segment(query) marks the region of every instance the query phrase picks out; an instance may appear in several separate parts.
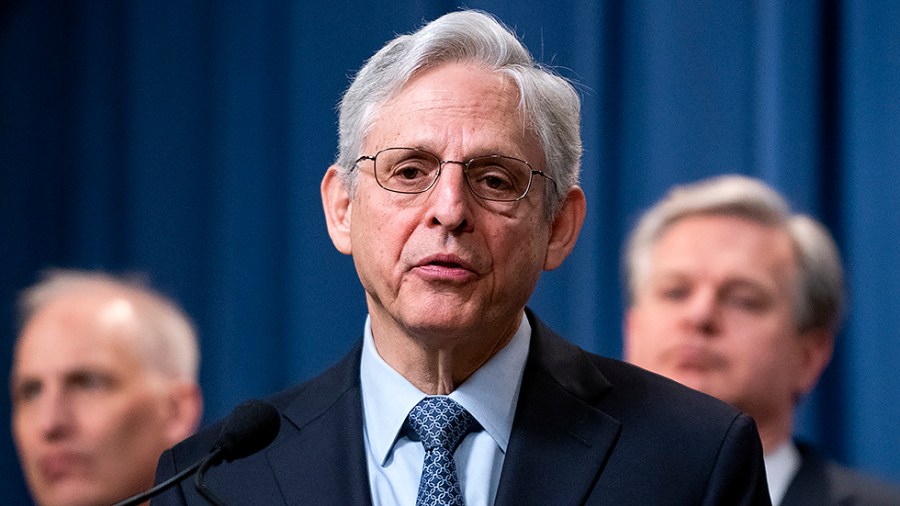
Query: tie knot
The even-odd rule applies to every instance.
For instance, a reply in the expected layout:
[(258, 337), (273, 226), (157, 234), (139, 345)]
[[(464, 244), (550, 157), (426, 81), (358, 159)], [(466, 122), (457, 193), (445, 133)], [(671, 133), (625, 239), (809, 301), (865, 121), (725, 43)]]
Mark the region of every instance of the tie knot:
[(454, 452), (460, 441), (472, 427), (475, 422), (475, 418), (459, 404), (448, 397), (437, 396), (435, 397), (426, 397), (411, 410), (408, 417), (410, 426), (419, 437), (427, 451), (436, 448), (442, 448), (450, 452)]

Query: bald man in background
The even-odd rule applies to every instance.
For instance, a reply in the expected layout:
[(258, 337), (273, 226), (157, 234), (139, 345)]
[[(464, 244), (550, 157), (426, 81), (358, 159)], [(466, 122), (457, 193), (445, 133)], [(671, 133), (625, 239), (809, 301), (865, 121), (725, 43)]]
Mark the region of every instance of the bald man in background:
[(189, 319), (175, 303), (141, 284), (100, 273), (65, 270), (48, 271), (40, 282), (22, 292), (19, 302), (21, 329), (16, 343), (10, 380), (12, 404), (12, 430), (20, 461), (33, 499), (40, 506), (80, 506), (109, 505), (153, 485), (156, 461), (163, 450), (195, 432), (202, 414), (201, 392), (197, 382), (199, 357), (196, 333)]

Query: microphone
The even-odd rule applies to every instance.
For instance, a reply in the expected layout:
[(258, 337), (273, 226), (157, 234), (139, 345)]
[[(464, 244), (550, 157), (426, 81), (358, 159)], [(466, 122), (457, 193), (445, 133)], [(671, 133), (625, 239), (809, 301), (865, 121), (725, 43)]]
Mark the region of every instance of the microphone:
[(219, 437), (213, 446), (210, 454), (206, 460), (202, 461), (195, 475), (195, 484), (201, 495), (211, 503), (217, 506), (226, 505), (206, 485), (204, 481), (205, 474), (208, 469), (224, 460), (228, 462), (249, 456), (261, 450), (270, 444), (278, 434), (280, 427), (280, 416), (277, 410), (267, 402), (255, 400), (248, 400), (239, 405), (232, 411), (224, 425)]
[(224, 504), (206, 485), (203, 479), (205, 472), (210, 468), (224, 461), (231, 462), (255, 454), (269, 445), (276, 437), (280, 429), (280, 416), (276, 408), (267, 402), (259, 400), (248, 400), (236, 406), (225, 421), (219, 436), (211, 448), (209, 454), (168, 479), (143, 492), (119, 502), (112, 506), (135, 506), (159, 494), (180, 482), (191, 474), (196, 473), (195, 482), (199, 492), (212, 503), (218, 505)]
[(248, 400), (235, 407), (227, 419), (217, 440), (211, 449), (211, 454), (209, 460), (213, 466), (224, 460), (229, 462), (252, 455), (268, 446), (276, 437), (280, 428), (280, 415), (276, 408), (267, 402), (259, 400)]

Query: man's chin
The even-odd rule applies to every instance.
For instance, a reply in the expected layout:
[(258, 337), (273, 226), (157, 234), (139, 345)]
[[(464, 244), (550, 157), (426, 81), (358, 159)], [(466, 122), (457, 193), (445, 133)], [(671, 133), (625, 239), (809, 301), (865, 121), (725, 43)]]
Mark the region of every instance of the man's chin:
[(454, 297), (423, 295), (417, 300), (407, 303), (398, 316), (405, 327), (413, 331), (424, 333), (447, 333), (451, 335), (461, 332), (470, 332), (477, 327), (481, 320), (480, 313), (475, 307), (470, 311), (471, 306), (464, 301)]
[(411, 320), (406, 327), (411, 335), (434, 342), (451, 342), (473, 335), (473, 330), (472, 326), (460, 321), (449, 318), (437, 318), (433, 317)]
[(113, 504), (134, 494), (125, 492), (117, 493), (110, 489), (110, 483), (94, 483), (81, 478), (69, 478), (50, 484), (46, 484), (40, 493), (35, 494), (37, 504), (41, 506), (92, 506)]
[(688, 387), (712, 395), (716, 395), (711, 391), (715, 390), (715, 386), (718, 380), (715, 379), (713, 374), (707, 370), (695, 368), (677, 368), (667, 373), (665, 372), (662, 374)]

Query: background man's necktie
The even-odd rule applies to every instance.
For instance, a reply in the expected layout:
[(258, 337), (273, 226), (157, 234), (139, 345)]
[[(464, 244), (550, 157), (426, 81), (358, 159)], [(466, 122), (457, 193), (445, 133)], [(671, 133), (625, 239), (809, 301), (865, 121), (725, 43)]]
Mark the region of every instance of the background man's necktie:
[(460, 405), (448, 397), (426, 397), (411, 410), (408, 417), (410, 426), (420, 438), (426, 450), (422, 475), (417, 498), (416, 506), (449, 505), (463, 506), (464, 502), (453, 456), (454, 451), (462, 439), (475, 423), (475, 419)]

